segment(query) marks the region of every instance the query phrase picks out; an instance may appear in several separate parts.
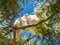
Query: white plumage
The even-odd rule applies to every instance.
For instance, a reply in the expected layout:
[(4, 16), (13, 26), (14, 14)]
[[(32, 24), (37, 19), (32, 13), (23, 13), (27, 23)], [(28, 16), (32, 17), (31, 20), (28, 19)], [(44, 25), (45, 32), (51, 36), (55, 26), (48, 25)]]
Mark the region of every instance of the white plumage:
[[(14, 23), (14, 25), (19, 27), (22, 26), (29, 25), (27, 23), (27, 19), (25, 18), (25, 14), (23, 17), (19, 18), (18, 17)], [(30, 21), (31, 22), (35, 21), (35, 22), (39, 21), (39, 18), (35, 15), (28, 15), (28, 18), (31, 18), (28, 20), (31, 25)]]
[(30, 19), (30, 21), (33, 20), (38, 21), (40, 19), (35, 15), (29, 15)]

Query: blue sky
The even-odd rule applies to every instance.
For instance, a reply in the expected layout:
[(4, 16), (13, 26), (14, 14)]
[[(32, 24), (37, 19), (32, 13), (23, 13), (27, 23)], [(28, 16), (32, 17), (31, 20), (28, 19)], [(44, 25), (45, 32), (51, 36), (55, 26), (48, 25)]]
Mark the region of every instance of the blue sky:
[(25, 3), (21, 4), (22, 9), (23, 8), (22, 12), (19, 13), (20, 16), (22, 16), (27, 13), (30, 14), (34, 11), (33, 4), (33, 0), (28, 0), (28, 2), (24, 4)]

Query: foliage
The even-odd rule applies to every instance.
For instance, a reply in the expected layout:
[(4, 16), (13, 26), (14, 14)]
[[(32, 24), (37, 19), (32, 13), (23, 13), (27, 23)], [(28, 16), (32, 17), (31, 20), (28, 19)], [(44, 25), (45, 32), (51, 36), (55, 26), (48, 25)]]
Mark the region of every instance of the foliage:
[(2, 27), (0, 27), (0, 36), (4, 36), (5, 38), (5, 32), (4, 32)]
[[(26, 28), (23, 26), (23, 29), (26, 29), (29, 32), (33, 34), (32, 38), (30, 38), (31, 35), (29, 35), (29, 37), (25, 40), (23, 35), (19, 35), (19, 31), (22, 31), (20, 30), (22, 27), (20, 27), (20, 29), (18, 29), (19, 27), (15, 27), (13, 26), (14, 21), (17, 15), (18, 15), (18, 11), (20, 10), (21, 11), (21, 7), (19, 6), (19, 1), (21, 1), (21, 0), (0, 0), (0, 15), (2, 15), (3, 18), (4, 18), (4, 20), (6, 20), (6, 23), (8, 23), (9, 24), (8, 27), (4, 27), (2, 26), (0, 27), (0, 36), (2, 36), (2, 37), (6, 37), (7, 34), (9, 34), (11, 32), (13, 33), (13, 39), (10, 39), (13, 40), (16, 43), (17, 42), (17, 45), (21, 44), (21, 45), (26, 44), (28, 45), (27, 43), (31, 43), (31, 45), (33, 44), (33, 45), (36, 45), (37, 44), (38, 45), (37, 43), (37, 40), (39, 40), (41, 45), (42, 44), (42, 45), (47, 45), (48, 44), (48, 45), (55, 45), (55, 43), (58, 43), (58, 45), (60, 45), (60, 31), (59, 31), (60, 30), (60, 25), (57, 26), (57, 28), (54, 31), (51, 27), (52, 26), (52, 24), (56, 23), (57, 22), (59, 25), (60, 21), (59, 20), (60, 18), (59, 15), (60, 15), (60, 1), (59, 0), (54, 1), (52, 0), (52, 2), (49, 3), (50, 5), (46, 6), (43, 5), (43, 6), (38, 6), (36, 8), (34, 8), (34, 14), (36, 14), (40, 18), (40, 23), (37, 24), (37, 25), (34, 26), (31, 26), (30, 28), (28, 24), (27, 28)], [(27, 0), (22, 0), (22, 3), (24, 3), (25, 2), (26, 4)], [(35, 37), (37, 38), (36, 41), (30, 40), (33, 39)], [(6, 29), (6, 30), (9, 30), (9, 31), (7, 31), (7, 33), (3, 31)], [(58, 16), (57, 18), (54, 18), (55, 15)], [(18, 39), (16, 39), (16, 36), (17, 36), (17, 38), (19, 38), (19, 40)], [(43, 1), (44, 4), (46, 3)], [(9, 18), (12, 17), (12, 18)], [(18, 41), (15, 40), (18, 40)], [(11, 28), (9, 29), (9, 28)], [(46, 43), (48, 43), (46, 44)], [(21, 2), (20, 2), (21, 3)], [(39, 2), (40, 3), (40, 2)], [(17, 28), (17, 29), (16, 29)], [(18, 30), (18, 31), (17, 31)], [(42, 38), (41, 37), (42, 37)], [(9, 39), (8, 39), (9, 40)], [(1, 42), (1, 41), (0, 41)], [(32, 42), (31, 41), (32, 41)]]

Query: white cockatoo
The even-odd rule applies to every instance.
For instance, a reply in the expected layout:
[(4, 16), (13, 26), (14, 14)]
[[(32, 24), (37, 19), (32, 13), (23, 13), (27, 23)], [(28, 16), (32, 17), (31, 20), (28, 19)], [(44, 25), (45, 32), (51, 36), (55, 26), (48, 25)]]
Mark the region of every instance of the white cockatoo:
[[(23, 17), (19, 18), (18, 17), (14, 23), (14, 25), (18, 27), (23, 26), (29, 25), (30, 24), (34, 24), (38, 22), (39, 20), (39, 18), (35, 15), (31, 15), (25, 14)], [(36, 34), (35, 31), (36, 33), (35, 28), (36, 27), (28, 27), (30, 28), (25, 28), (27, 32), (28, 31), (29, 33)], [(19, 38), (19, 34), (23, 31), (23, 29), (18, 29), (20, 30), (17, 30), (16, 34), (17, 32), (16, 36), (18, 37), (15, 38)]]
[(23, 17), (19, 18), (18, 17), (14, 23), (14, 26), (21, 27), (19, 26), (24, 26), (32, 23), (31, 22), (33, 23), (33, 21), (35, 21), (34, 24), (35, 23), (40, 20), (36, 15), (31, 15), (25, 14)]

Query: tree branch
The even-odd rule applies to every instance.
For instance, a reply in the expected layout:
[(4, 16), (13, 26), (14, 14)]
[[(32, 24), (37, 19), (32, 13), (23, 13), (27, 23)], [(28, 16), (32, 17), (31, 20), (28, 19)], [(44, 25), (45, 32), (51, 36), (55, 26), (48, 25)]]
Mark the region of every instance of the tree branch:
[(13, 40), (4, 38), (5, 37), (0, 37), (0, 42), (4, 43), (8, 43), (10, 45), (16, 45), (16, 44)]
[(59, 23), (60, 22), (60, 18), (56, 18), (58, 19), (54, 19), (49, 22), (48, 25), (50, 25), (56, 22)]

